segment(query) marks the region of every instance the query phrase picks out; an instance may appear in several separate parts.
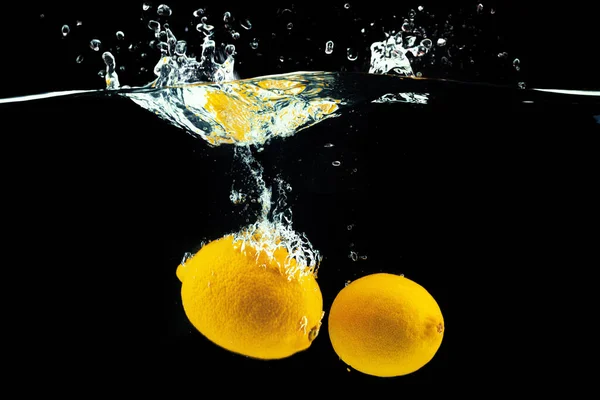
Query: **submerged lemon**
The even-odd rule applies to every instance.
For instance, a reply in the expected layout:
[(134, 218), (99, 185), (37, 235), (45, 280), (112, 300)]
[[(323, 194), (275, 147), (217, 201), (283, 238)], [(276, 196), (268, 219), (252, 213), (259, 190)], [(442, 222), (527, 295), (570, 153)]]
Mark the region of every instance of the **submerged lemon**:
[(382, 377), (389, 377), (405, 375), (420, 369), (432, 359), (441, 345), (444, 331), (444, 321), (439, 306), (433, 297), (420, 285), (402, 276), (383, 273), (364, 276), (353, 282), (341, 290), (333, 302), (328, 320), (329, 335), (334, 350), (341, 359), (355, 369), (366, 374)]
[(185, 312), (190, 321), (203, 335), (216, 344), (230, 351), (258, 359), (278, 359), (287, 357), (308, 348), (319, 332), (323, 315), (323, 306), (321, 292), (313, 274), (296, 265), (295, 259), (289, 259), (286, 248), (279, 247), (271, 255), (229, 235), (209, 243), (177, 269), (177, 276), (182, 282), (181, 296)]

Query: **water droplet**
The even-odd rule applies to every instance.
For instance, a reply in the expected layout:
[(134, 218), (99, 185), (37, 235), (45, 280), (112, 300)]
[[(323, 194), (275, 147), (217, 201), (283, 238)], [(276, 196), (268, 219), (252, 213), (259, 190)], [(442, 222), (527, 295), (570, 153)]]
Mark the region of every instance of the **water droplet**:
[(231, 13), (227, 11), (227, 12), (224, 13), (223, 17), (223, 21), (227, 23), (228, 22), (230, 21), (231, 17)]
[(507, 57), (508, 57), (508, 53), (504, 52), (502, 52), (498, 54), (498, 58), (502, 58), (503, 59)]
[(287, 24), (287, 29), (290, 30), (293, 28), (293, 22), (292, 24), (291, 22)]
[(352, 6), (348, 3), (345, 3), (344, 6), (345, 9), (348, 9)]
[(357, 52), (352, 48), (347, 48), (347, 56), (348, 60), (353, 61), (357, 60), (358, 56)]
[(69, 33), (70, 31), (70, 27), (66, 24), (62, 26), (61, 30), (63, 37), (66, 37)]
[(418, 77), (422, 77), (422, 71), (421, 73), (420, 71), (416, 73), (417, 78)]
[(92, 39), (90, 42), (90, 48), (95, 51), (99, 51), (101, 45), (101, 41), (97, 39)]
[(246, 19), (242, 21), (241, 20), (240, 24), (244, 29), (249, 30), (252, 28), (252, 24), (251, 24), (250, 20)]
[(154, 20), (150, 20), (148, 23), (148, 28), (152, 30), (156, 33), (158, 33), (160, 30), (160, 24), (159, 22)]
[(361, 33), (365, 33), (365, 29), (363, 27), (361, 30)]
[(421, 5), (419, 6), (418, 7), (418, 11), (423, 11), (424, 9), (425, 8)]
[(168, 6), (164, 4), (162, 4), (158, 6), (157, 10), (157, 14), (160, 16), (171, 16), (172, 12), (171, 8)]
[(185, 54), (187, 49), (187, 42), (183, 40), (178, 40), (175, 46), (175, 54), (179, 56), (181, 56)]
[(324, 146), (325, 148), (329, 148), (334, 147), (334, 144), (330, 143), (326, 143)]
[(76, 26), (82, 26), (82, 21), (81, 20), (77, 20), (76, 22)]
[(252, 49), (256, 49), (258, 46), (258, 41), (257, 39), (253, 39), (249, 44)]
[(109, 52), (105, 52), (102, 54), (102, 58), (105, 63), (109, 69), (114, 69), (115, 65), (115, 59), (113, 55)]
[(401, 277), (404, 277), (404, 274), (400, 274)]
[(144, 2), (142, 6), (143, 11), (146, 11), (150, 9), (151, 8), (151, 4), (148, 2)]
[(445, 46), (447, 41), (443, 38), (439, 38), (437, 41), (437, 45), (441, 47)]
[(78, 63), (82, 63), (84, 59), (84, 56), (82, 55), (78, 55), (76, 59), (77, 64)]
[(339, 161), (334, 161), (333, 160), (332, 165), (336, 167), (341, 165), (341, 162)]
[(347, 287), (351, 282), (352, 281), (348, 280), (345, 282), (345, 287)]
[(121, 31), (117, 31), (116, 34), (116, 38), (119, 40), (123, 40), (125, 36), (123, 32)]
[(232, 38), (235, 40), (239, 39), (240, 35), (239, 32), (233, 31), (231, 33)]
[(513, 67), (514, 67), (516, 71), (520, 71), (520, 60), (517, 58), (515, 58), (513, 62)]
[(484, 8), (482, 4), (480, 2), (477, 6), (477, 13), (482, 13)]
[(327, 54), (332, 54), (334, 46), (334, 42), (332, 41), (328, 41), (327, 43), (326, 41), (325, 52)]
[(349, 255), (349, 258), (353, 259), (351, 260), (353, 261), (357, 261), (358, 257), (357, 253), (353, 251), (351, 251)]
[(202, 8), (200, 8), (198, 9), (193, 12), (193, 16), (195, 17), (199, 17), (203, 15), (205, 12), (206, 11)]

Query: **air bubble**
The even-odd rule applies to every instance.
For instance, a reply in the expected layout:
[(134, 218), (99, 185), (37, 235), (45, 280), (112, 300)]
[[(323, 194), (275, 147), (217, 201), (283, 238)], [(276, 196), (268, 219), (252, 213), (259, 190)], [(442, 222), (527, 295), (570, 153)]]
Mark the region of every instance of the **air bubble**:
[(519, 89), (525, 89), (526, 87), (526, 86), (525, 82), (518, 82), (518, 85)]
[(429, 39), (424, 39), (421, 41), (421, 45), (427, 49), (431, 49), (433, 45), (432, 41)]
[(437, 45), (441, 47), (445, 46), (447, 42), (446, 39), (442, 38), (439, 38), (437, 41)]
[(506, 52), (502, 52), (498, 54), (498, 58), (502, 58), (503, 59), (507, 57), (508, 57), (508, 53)]
[(329, 148), (334, 147), (334, 144), (330, 143), (326, 143), (324, 146), (325, 148)]
[(229, 56), (233, 56), (235, 53), (235, 46), (232, 44), (228, 44), (225, 48), (225, 53)]
[(362, 260), (366, 260), (368, 259), (367, 255), (361, 255), (359, 258)]
[(349, 255), (349, 259), (350, 257), (352, 261), (356, 261), (358, 260), (358, 256), (356, 252), (352, 251), (351, 251)]
[(95, 51), (99, 51), (101, 45), (101, 41), (97, 39), (92, 39), (90, 42), (90, 48)]
[(425, 8), (421, 5), (419, 6), (418, 7), (418, 11), (423, 11), (424, 9)]
[(167, 16), (165, 17), (171, 16), (172, 12), (171, 8), (168, 6), (164, 4), (162, 4), (158, 6), (157, 10), (157, 14), (160, 16)]
[(122, 31), (117, 31), (116, 34), (116, 38), (119, 40), (123, 40), (125, 35), (124, 34)]
[(227, 12), (224, 13), (223, 17), (223, 21), (226, 23), (230, 21), (231, 17), (231, 13), (227, 11)]
[(348, 279), (345, 283), (345, 287), (346, 287), (351, 284), (351, 281), (349, 280)]
[(195, 17), (199, 17), (203, 15), (205, 12), (206, 11), (202, 8), (200, 8), (198, 9), (193, 12), (193, 16)]
[(181, 56), (185, 54), (187, 49), (187, 42), (183, 40), (178, 40), (175, 46), (175, 54), (179, 56)]
[(82, 21), (81, 20), (77, 20), (76, 22), (76, 26), (82, 26)]
[(83, 62), (84, 58), (84, 56), (82, 55), (78, 55), (76, 59), (76, 62), (79, 63), (79, 64)]
[(63, 37), (66, 37), (69, 33), (70, 31), (70, 27), (66, 24), (62, 26), (61, 30)]
[(293, 28), (293, 22), (292, 24), (291, 22), (287, 24), (287, 29), (290, 30)]
[(352, 6), (348, 3), (345, 3), (344, 6), (345, 9), (348, 9)]
[(257, 39), (253, 39), (249, 44), (252, 49), (256, 49), (258, 46), (258, 41)]
[(520, 71), (520, 60), (517, 58), (515, 58), (513, 62), (513, 67), (514, 67), (516, 71)]
[(99, 72), (98, 70), (98, 75), (99, 77), (104, 79), (106, 75), (106, 71), (104, 70), (100, 70)]
[(186, 262), (193, 257), (193, 254), (189, 252), (185, 252), (180, 263), (183, 266), (185, 266)]
[(252, 28), (252, 24), (251, 24), (250, 20), (246, 19), (244, 21), (240, 22), (240, 24), (244, 29), (249, 30)]
[(358, 56), (356, 51), (355, 50), (351, 48), (347, 48), (347, 56), (348, 60), (353, 61), (357, 60)]
[(334, 42), (332, 41), (328, 41), (327, 43), (326, 41), (325, 52), (327, 54), (332, 54), (334, 46)]
[(232, 38), (235, 40), (239, 39), (240, 35), (240, 33), (235, 31), (232, 31), (231, 34)]
[(405, 21), (401, 27), (402, 31), (407, 32), (412, 32), (414, 29), (414, 24), (410, 22), (406, 21), (406, 23)]
[(482, 13), (484, 9), (483, 5), (480, 2), (477, 6), (477, 13)]
[(160, 31), (160, 24), (159, 22), (154, 20), (150, 20), (148, 23), (148, 28), (152, 30), (156, 33)]
[(146, 11), (150, 9), (151, 8), (151, 4), (148, 2), (144, 2), (142, 6), (143, 11)]
[(414, 18), (416, 15), (416, 11), (413, 9), (412, 8), (409, 12), (408, 16), (410, 17), (408, 18)]
[(336, 167), (341, 165), (341, 162), (339, 161), (334, 161), (333, 160), (332, 165)]

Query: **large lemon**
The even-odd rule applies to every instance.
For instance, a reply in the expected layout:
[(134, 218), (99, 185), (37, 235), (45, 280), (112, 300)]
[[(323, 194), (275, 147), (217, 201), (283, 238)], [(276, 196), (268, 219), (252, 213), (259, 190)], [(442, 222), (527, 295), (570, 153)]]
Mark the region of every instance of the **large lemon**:
[(181, 294), (184, 310), (189, 320), (203, 335), (216, 344), (230, 351), (251, 357), (263, 359), (278, 359), (287, 357), (308, 348), (319, 332), (323, 315), (323, 307), (321, 291), (312, 273), (306, 273), (300, 268), (289, 268), (295, 266), (295, 259), (290, 260), (284, 247), (280, 247), (269, 255), (229, 235), (205, 245), (190, 259), (178, 267), (177, 275), (182, 282)]
[(343, 361), (355, 369), (366, 374), (382, 377), (391, 377), (409, 374), (421, 368), (433, 358), (441, 344), (444, 332), (444, 320), (440, 309), (434, 298), (420, 285), (402, 276), (384, 273), (378, 273), (363, 277), (351, 283), (339, 292), (332, 305), (328, 321), (329, 336), (334, 350)]

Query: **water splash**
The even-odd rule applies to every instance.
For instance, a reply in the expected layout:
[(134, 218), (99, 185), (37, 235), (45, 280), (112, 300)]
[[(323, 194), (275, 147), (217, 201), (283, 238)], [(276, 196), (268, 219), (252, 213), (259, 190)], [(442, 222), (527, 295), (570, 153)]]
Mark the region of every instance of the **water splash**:
[[(234, 234), (234, 239), (243, 252), (248, 246), (256, 250), (256, 260), (262, 254), (266, 254), (269, 259), (277, 265), (281, 273), (285, 275), (288, 280), (298, 279), (305, 276), (312, 275), (316, 276), (322, 257), (319, 251), (315, 250), (305, 234), (300, 234), (292, 229), (292, 210), (286, 205), (287, 197), (286, 192), (292, 188), (280, 178), (276, 179), (277, 200), (274, 204), (271, 198), (273, 194), (271, 188), (267, 187), (263, 178), (263, 168), (254, 158), (249, 146), (235, 148), (236, 158), (245, 164), (250, 172), (250, 176), (254, 179), (254, 185), (259, 194), (258, 199), (261, 209), (257, 221)], [(279, 262), (275, 255), (285, 249), (287, 256), (283, 262)], [(240, 192), (232, 191), (232, 195)]]
[(419, 93), (406, 92), (404, 93), (389, 93), (382, 96), (372, 101), (372, 103), (400, 103), (423, 104), (427, 104), (429, 99), (429, 93)]
[[(379, 42), (375, 42), (370, 46), (371, 54), (369, 73), (376, 74), (387, 74), (392, 73), (404, 76), (414, 77), (410, 59), (408, 57), (409, 52), (414, 57), (420, 57), (426, 54), (432, 48), (432, 41), (429, 39), (422, 39), (419, 44), (415, 46), (416, 36), (408, 34), (405, 32), (401, 32), (390, 36), (386, 40)], [(406, 28), (408, 32), (410, 28)]]
[(155, 113), (164, 119), (207, 141), (210, 145), (232, 144), (244, 146), (249, 145), (262, 145), (274, 137), (288, 137), (299, 131), (326, 119), (338, 116), (337, 112), (342, 101), (333, 96), (335, 73), (300, 73), (208, 84), (204, 83), (174, 85), (155, 91), (129, 93), (125, 95), (142, 107)]

